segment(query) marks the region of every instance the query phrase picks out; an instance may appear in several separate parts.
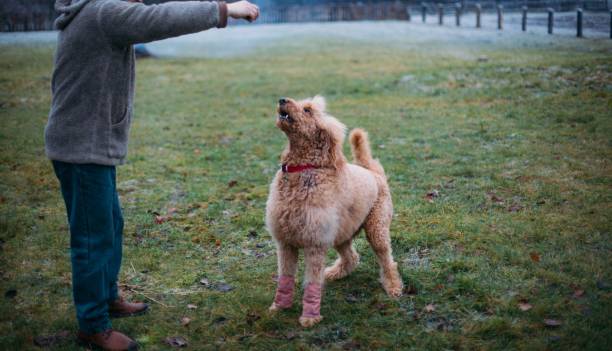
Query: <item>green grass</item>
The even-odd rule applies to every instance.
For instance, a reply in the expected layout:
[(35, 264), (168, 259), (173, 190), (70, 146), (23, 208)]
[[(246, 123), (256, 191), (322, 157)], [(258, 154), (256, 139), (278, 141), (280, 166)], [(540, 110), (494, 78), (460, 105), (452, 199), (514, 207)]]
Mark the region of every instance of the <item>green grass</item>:
[[(184, 336), (192, 349), (398, 349), (437, 350), (448, 349), (605, 350), (612, 341), (612, 235), (612, 58), (608, 43), (568, 40), (569, 44), (512, 48), (493, 44), (415, 49), (332, 42), (325, 46), (293, 44), (239, 58), (151, 60), (139, 61), (135, 119), (132, 130), (128, 163), (118, 168), (118, 181), (126, 222), (122, 284), (127, 284), (129, 297), (150, 301), (153, 310), (147, 316), (114, 321), (114, 326), (135, 338), (147, 350), (170, 349), (163, 341), (168, 336)], [(386, 168), (393, 194), (396, 213), (392, 227), (392, 245), (404, 280), (412, 291), (396, 301), (386, 297), (379, 282), (375, 258), (362, 235), (355, 241), (363, 261), (353, 274), (326, 287), (322, 306), (323, 322), (310, 330), (298, 326), (299, 304), (287, 312), (272, 316), (266, 313), (274, 294), (275, 248), (264, 226), (265, 200), (285, 139), (273, 125), (275, 102), (279, 96), (304, 97), (320, 93), (326, 95), (330, 112), (351, 127), (363, 127), (369, 131), (375, 154)], [(64, 207), (49, 161), (44, 157), (43, 132), (50, 99), (51, 48), (2, 47), (0, 55), (0, 240), (0, 349), (35, 349), (34, 337), (76, 330), (70, 283), (69, 242)], [(235, 287), (223, 293), (199, 284), (203, 278)], [(171, 221), (156, 225), (152, 212), (164, 213), (176, 207)], [(51, 347), (55, 350), (79, 349), (70, 337)], [(423, 197), (434, 189), (440, 193), (431, 203)], [(546, 327), (544, 319), (560, 320), (560, 327)], [(517, 305), (523, 300), (534, 307), (522, 312)], [(193, 319), (187, 327), (180, 325), (182, 316)], [(18, 293), (13, 297), (4, 295), (13, 288)], [(461, 50), (466, 55), (446, 55)]]

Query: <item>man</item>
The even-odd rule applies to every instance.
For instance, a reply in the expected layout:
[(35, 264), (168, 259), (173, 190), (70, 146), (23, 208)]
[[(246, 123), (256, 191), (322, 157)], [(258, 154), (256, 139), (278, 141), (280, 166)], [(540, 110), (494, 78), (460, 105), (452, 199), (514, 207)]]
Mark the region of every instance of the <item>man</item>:
[(107, 350), (135, 350), (138, 345), (126, 335), (111, 329), (109, 317), (123, 317), (145, 313), (148, 307), (145, 303), (131, 303), (123, 300), (119, 294), (117, 280), (121, 262), (123, 219), (116, 189), (115, 166), (123, 163), (126, 157), (134, 94), (134, 53), (132, 45), (202, 31), (213, 27), (222, 28), (226, 26), (228, 17), (253, 21), (259, 16), (259, 8), (245, 0), (234, 3), (192, 1), (146, 6), (139, 0), (56, 0), (55, 8), (60, 14), (55, 23), (59, 32), (52, 83), (52, 104), (45, 132), (46, 154), (52, 161), (55, 172), (60, 182), (62, 194), (66, 205), (70, 231), (73, 295), (79, 327), (78, 338), (80, 342)]

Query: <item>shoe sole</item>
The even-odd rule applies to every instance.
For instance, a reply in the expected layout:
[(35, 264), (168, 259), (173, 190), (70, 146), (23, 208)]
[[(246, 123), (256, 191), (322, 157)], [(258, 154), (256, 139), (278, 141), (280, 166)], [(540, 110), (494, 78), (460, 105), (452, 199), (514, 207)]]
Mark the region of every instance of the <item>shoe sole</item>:
[(145, 314), (148, 313), (149, 309), (148, 305), (146, 308), (140, 311), (132, 313), (124, 314), (119, 313), (115, 313), (109, 312), (109, 317), (112, 318), (116, 319), (119, 318), (125, 318), (129, 317), (140, 316)]

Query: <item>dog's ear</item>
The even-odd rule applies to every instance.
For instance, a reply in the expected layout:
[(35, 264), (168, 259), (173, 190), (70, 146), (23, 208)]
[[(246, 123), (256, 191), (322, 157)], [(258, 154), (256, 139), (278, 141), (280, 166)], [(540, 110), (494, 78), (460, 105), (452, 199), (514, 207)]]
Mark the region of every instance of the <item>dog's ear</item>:
[(326, 115), (322, 122), (323, 128), (329, 136), (334, 145), (342, 145), (345, 137), (347, 127), (341, 122), (337, 119), (330, 115)]
[(334, 117), (327, 115), (319, 121), (319, 132), (318, 139), (324, 143), (323, 152), (328, 155), (330, 164), (337, 169), (341, 167), (346, 161), (342, 151), (342, 147), (346, 131), (346, 126)]
[(321, 112), (325, 112), (326, 110), (326, 101), (324, 97), (319, 95), (317, 95), (312, 98), (311, 103), (315, 108)]

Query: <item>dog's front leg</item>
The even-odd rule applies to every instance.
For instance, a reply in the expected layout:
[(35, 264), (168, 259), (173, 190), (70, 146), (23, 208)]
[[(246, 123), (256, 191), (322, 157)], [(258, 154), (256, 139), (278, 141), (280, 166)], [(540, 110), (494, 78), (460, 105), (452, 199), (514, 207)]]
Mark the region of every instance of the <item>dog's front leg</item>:
[(305, 283), (303, 301), (303, 311), (299, 321), (303, 327), (310, 327), (321, 321), (320, 309), (323, 283), (324, 281), (325, 255), (327, 249), (323, 247), (311, 247), (304, 250), (305, 260)]
[(272, 311), (276, 311), (280, 309), (286, 309), (291, 307), (293, 302), (294, 289), (295, 285), (295, 275), (297, 268), (298, 252), (297, 248), (278, 243), (278, 283), (274, 301), (268, 310)]

